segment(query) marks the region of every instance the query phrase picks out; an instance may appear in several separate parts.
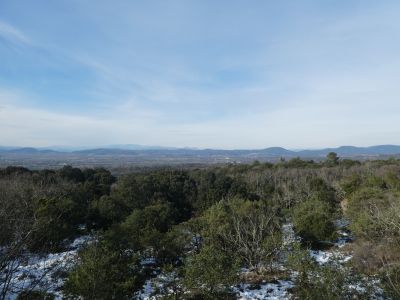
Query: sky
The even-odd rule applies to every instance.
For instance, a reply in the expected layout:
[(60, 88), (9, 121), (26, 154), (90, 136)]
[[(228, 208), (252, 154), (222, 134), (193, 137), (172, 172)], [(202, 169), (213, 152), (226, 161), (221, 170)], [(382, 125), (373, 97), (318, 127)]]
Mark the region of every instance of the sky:
[(70, 146), (97, 146), (113, 144), (134, 144), (182, 147), (244, 149), (280, 146), (292, 149), (332, 147), (343, 145), (364, 146), (382, 144), (400, 144), (400, 1), (340, 0), (249, 0), (161, 0), (155, 1), (107, 0), (0, 0), (0, 145), (41, 147), (57, 145)]

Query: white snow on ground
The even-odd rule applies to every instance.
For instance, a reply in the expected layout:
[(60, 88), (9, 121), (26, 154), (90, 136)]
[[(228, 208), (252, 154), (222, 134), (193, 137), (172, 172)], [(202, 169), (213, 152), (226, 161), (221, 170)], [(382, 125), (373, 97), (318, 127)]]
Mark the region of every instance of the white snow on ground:
[(381, 282), (377, 279), (373, 279), (365, 277), (357, 284), (352, 284), (347, 287), (351, 290), (354, 290), (358, 292), (364, 293), (369, 289), (374, 291), (374, 293), (371, 298), (370, 300), (386, 300), (389, 298), (385, 298), (383, 289), (379, 286)]
[(341, 248), (351, 241), (353, 241), (353, 237), (351, 233), (348, 229), (348, 227), (350, 224), (349, 220), (343, 219), (339, 219), (335, 221), (335, 225), (337, 229), (338, 238), (337, 239), (334, 244), (336, 247)]
[[(142, 289), (136, 296), (141, 300), (154, 300), (159, 299), (163, 296), (160, 295), (160, 291), (165, 295), (174, 295), (175, 292), (172, 288), (171, 283), (175, 282), (176, 284), (175, 288), (183, 291), (179, 286), (176, 281), (178, 278), (175, 272), (166, 273), (162, 272), (155, 277), (146, 281)], [(155, 294), (157, 290), (158, 294)]]
[(334, 260), (338, 261), (340, 263), (344, 263), (349, 261), (352, 257), (352, 255), (344, 255), (344, 254), (337, 251), (330, 251), (314, 250), (310, 250), (310, 256), (315, 259), (316, 262), (322, 265)]
[(248, 284), (242, 284), (237, 288), (234, 289), (238, 296), (238, 299), (243, 300), (259, 300), (263, 299), (268, 300), (279, 300), (290, 299), (290, 295), (288, 291), (290, 289), (294, 286), (292, 281), (277, 280), (277, 283), (267, 283), (257, 286), (257, 288), (252, 288), (252, 286)]
[(142, 290), (140, 291), (138, 295), (138, 299), (143, 300), (148, 300), (152, 299), (151, 295), (155, 292), (155, 290), (153, 286), (152, 280), (150, 279), (151, 280), (147, 280), (144, 285)]
[[(292, 281), (288, 280), (279, 280), (273, 283), (266, 283), (258, 285), (241, 284), (232, 288), (233, 292), (237, 293), (237, 299), (242, 300), (259, 300), (263, 299), (268, 300), (281, 300), (290, 299), (289, 289), (293, 288), (294, 285)], [(154, 300), (160, 298), (154, 295), (155, 290), (154, 285), (157, 284), (154, 279), (149, 279), (151, 280), (147, 280), (141, 292), (139, 293), (138, 298), (142, 300)]]
[(282, 232), (283, 246), (286, 247), (290, 246), (296, 242), (301, 240), (300, 239), (298, 236), (297, 237), (294, 231), (293, 225), (292, 223), (288, 223), (283, 225), (282, 226)]
[(14, 274), (10, 284), (12, 288), (6, 299), (11, 300), (15, 299), (20, 291), (27, 288), (31, 289), (35, 282), (39, 283), (32, 289), (46, 291), (55, 294), (56, 299), (62, 299), (62, 295), (60, 289), (65, 281), (60, 274), (70, 269), (75, 262), (78, 250), (93, 238), (90, 236), (83, 236), (74, 240), (70, 245), (66, 251), (58, 253), (53, 253), (43, 256), (28, 254), (25, 255), (26, 258), (21, 260), (20, 265)]
[(352, 255), (343, 253), (340, 249), (344, 247), (348, 243), (352, 241), (352, 237), (349, 231), (346, 231), (346, 227), (350, 224), (345, 220), (341, 219), (334, 222), (338, 229), (337, 231), (338, 237), (335, 242), (332, 249), (326, 250), (310, 250), (310, 254), (312, 258), (314, 258), (316, 262), (322, 265), (334, 260), (342, 264), (347, 262), (352, 259)]

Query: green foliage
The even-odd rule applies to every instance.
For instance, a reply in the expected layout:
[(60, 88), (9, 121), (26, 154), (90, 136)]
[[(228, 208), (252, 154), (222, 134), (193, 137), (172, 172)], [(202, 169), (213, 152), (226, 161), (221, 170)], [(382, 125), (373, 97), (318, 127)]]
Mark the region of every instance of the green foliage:
[(357, 160), (345, 159), (341, 159), (339, 162), (340, 166), (344, 167), (344, 168), (348, 169), (352, 167), (359, 166), (361, 165), (361, 162)]
[(390, 266), (386, 266), (381, 273), (382, 281), (384, 287), (385, 293), (385, 295), (390, 299), (400, 299), (400, 264), (398, 263)]
[(204, 215), (202, 219), (203, 223), (203, 229), (200, 235), (210, 244), (233, 257), (237, 257), (240, 261), (248, 267), (258, 269), (267, 265), (272, 259), (276, 257), (281, 249), (282, 241), (280, 227), (279, 210), (270, 203), (263, 201), (252, 201), (235, 198), (228, 201), (221, 201), (209, 209)]
[(203, 247), (199, 253), (189, 257), (185, 266), (184, 283), (187, 288), (191, 290), (193, 294), (201, 294), (204, 299), (221, 299), (221, 297), (226, 297), (226, 294), (229, 294), (229, 287), (237, 282), (239, 266), (233, 258), (213, 246), (206, 246)]
[[(90, 246), (79, 254), (79, 262), (68, 277), (65, 291), (71, 298), (96, 299), (117, 299), (132, 298), (144, 281), (144, 273), (163, 270), (174, 278), (167, 287), (175, 290), (174, 294), (163, 293), (169, 299), (227, 299), (233, 297), (228, 286), (236, 283), (239, 267), (247, 267), (261, 278), (279, 262), (284, 262), (281, 229), (282, 218), (292, 218), (296, 233), (311, 245), (334, 237), (334, 220), (340, 217), (339, 204), (340, 200), (353, 232), (358, 240), (352, 246), (364, 241), (363, 256), (354, 251), (353, 262), (364, 262), (369, 253), (374, 259), (369, 270), (353, 263), (353, 271), (370, 275), (380, 272), (387, 294), (396, 299), (400, 272), (395, 268), (399, 263), (398, 247), (400, 240), (400, 161), (396, 160), (360, 162), (340, 159), (331, 153), (325, 162), (306, 161), (297, 158), (274, 164), (256, 162), (248, 165), (242, 164), (183, 170), (162, 169), (133, 173), (115, 178), (105, 169), (78, 169), (67, 166), (59, 170), (30, 171), (26, 169), (14, 167), (0, 170), (0, 246), (15, 245), (20, 252), (12, 256), (17, 258), (27, 249), (38, 251), (61, 250), (66, 240), (83, 231), (82, 226), (86, 224), (86, 231), (98, 232), (100, 242)], [(353, 296), (361, 298), (366, 295), (340, 291), (338, 287), (356, 284), (358, 279), (348, 268), (338, 269), (335, 265), (317, 266), (305, 249), (294, 251), (288, 267), (298, 272), (294, 297), (301, 299), (320, 299), (321, 295), (328, 299), (348, 299)], [(154, 257), (154, 264), (144, 266), (139, 264), (139, 259)], [(191, 293), (183, 293), (183, 286)]]
[(167, 232), (176, 222), (177, 214), (176, 209), (169, 203), (160, 203), (148, 206), (143, 209), (134, 210), (121, 225), (122, 229), (126, 232), (127, 236), (131, 237), (130, 245), (134, 250), (139, 250), (150, 247), (155, 249), (159, 248), (159, 243), (163, 234)]
[(379, 227), (376, 221), (372, 211), (370, 209), (377, 205), (381, 207), (381, 206), (385, 206), (385, 203), (387, 200), (383, 191), (379, 189), (373, 188), (362, 188), (354, 193), (352, 197), (349, 200), (348, 207), (346, 213), (347, 217), (352, 221), (351, 228), (354, 233), (358, 236), (368, 238), (375, 238), (379, 237), (380, 233)]
[(0, 176), (1, 178), (14, 177), (19, 177), (25, 175), (31, 175), (32, 173), (33, 172), (28, 169), (23, 167), (15, 166), (9, 166), (3, 169), (0, 169)]
[(171, 228), (169, 231), (162, 235), (158, 248), (155, 254), (157, 259), (161, 264), (165, 264), (178, 265), (181, 263), (181, 258), (185, 256), (188, 250), (188, 246), (191, 242), (189, 234), (183, 228), (178, 225)]
[(246, 199), (257, 200), (259, 199), (258, 195), (250, 190), (248, 185), (245, 180), (239, 176), (229, 176), (222, 172), (207, 171), (196, 174), (197, 184), (197, 197), (194, 206), (197, 210), (201, 212), (206, 210), (221, 200), (231, 198), (237, 197)]
[(138, 257), (128, 251), (111, 249), (100, 242), (91, 245), (79, 253), (79, 262), (69, 274), (64, 287), (64, 293), (71, 298), (81, 297), (84, 299), (131, 299), (133, 294), (140, 289), (144, 282), (143, 274), (141, 272), (141, 268)]
[(138, 251), (146, 255), (154, 257), (158, 259), (160, 263), (174, 263), (183, 251), (188, 241), (188, 236), (180, 229), (174, 226), (177, 222), (178, 216), (176, 208), (170, 203), (157, 203), (141, 209), (136, 209), (121, 223), (110, 228), (105, 235), (110, 244), (117, 244), (123, 247)]
[[(116, 203), (118, 210), (122, 209), (125, 214), (117, 213), (120, 218), (124, 218), (135, 210), (143, 209), (148, 206), (155, 205), (162, 203), (167, 203), (175, 208), (176, 217), (173, 218), (180, 222), (190, 219), (192, 212), (192, 203), (196, 197), (196, 183), (188, 176), (187, 172), (181, 171), (156, 171), (148, 174), (131, 174), (120, 178), (117, 184), (112, 191), (108, 202)], [(100, 216), (106, 215), (101, 212)]]
[(0, 180), (0, 246), (12, 245), (29, 236), (29, 233), (33, 226), (34, 220), (33, 216), (34, 206), (31, 200), (33, 191), (33, 184), (24, 176), (18, 180), (7, 179), (5, 178)]
[(358, 236), (370, 240), (378, 241), (384, 237), (392, 239), (400, 240), (400, 194), (396, 191), (388, 191), (375, 188), (362, 188), (353, 194), (349, 201), (346, 214), (352, 222), (351, 227), (352, 231)]
[[(307, 249), (303, 249), (299, 244), (295, 244), (289, 256), (289, 265), (292, 270), (298, 273), (295, 280), (295, 286), (293, 290), (294, 298), (301, 299), (320, 300), (322, 295), (324, 299), (334, 300), (351, 299), (371, 299), (374, 292), (369, 284), (360, 277), (352, 273), (350, 268), (342, 265), (334, 260), (327, 264), (321, 265), (317, 264), (310, 256)], [(348, 287), (355, 287), (360, 286), (360, 289)]]
[(77, 231), (78, 225), (83, 223), (83, 220), (85, 220), (86, 210), (85, 204), (81, 192), (72, 186), (66, 185), (67, 186), (60, 185), (44, 192), (35, 199), (35, 223), (34, 240), (30, 246), (31, 249), (39, 249), (44, 246), (50, 249), (57, 249), (62, 243), (64, 239), (72, 237)]
[(296, 157), (298, 158), (293, 158), (289, 160), (290, 161), (284, 163), (284, 167), (287, 168), (303, 168), (310, 167), (314, 166), (314, 161), (307, 161), (300, 159), (302, 158)]
[(336, 198), (335, 191), (332, 187), (328, 186), (324, 180), (320, 178), (312, 178), (309, 183), (310, 190), (314, 198), (326, 203), (333, 209), (335, 209), (336, 208), (338, 203)]
[(96, 169), (84, 169), (83, 174), (86, 180), (81, 187), (88, 202), (88, 208), (86, 224), (88, 229), (103, 229), (108, 228), (112, 224), (120, 221), (130, 213), (127, 210), (127, 205), (121, 200), (110, 197), (111, 187), (115, 180), (109, 171), (101, 168)]
[(335, 215), (333, 209), (329, 204), (315, 196), (305, 201), (300, 203), (294, 207), (292, 216), (295, 230), (298, 235), (306, 242), (313, 244), (323, 241), (330, 240), (333, 236), (335, 228), (334, 223)]
[(70, 166), (65, 166), (57, 172), (59, 173), (59, 174), (61, 178), (75, 182), (82, 182), (86, 179), (85, 178), (82, 172), (79, 168), (74, 168)]
[(111, 189), (111, 185), (115, 183), (116, 179), (111, 173), (111, 172), (103, 168), (97, 168), (93, 169), (87, 169), (83, 170), (83, 173), (85, 180), (83, 187), (88, 192), (91, 199), (97, 199), (104, 195), (109, 195)]
[[(348, 268), (342, 268), (337, 265), (330, 264), (332, 265), (325, 265), (321, 266), (315, 265), (309, 271), (307, 279), (305, 282), (296, 282), (295, 285), (294, 294), (300, 299), (304, 299), (317, 300), (321, 299), (321, 295), (323, 295), (324, 299), (334, 300), (353, 299), (372, 299), (373, 292), (371, 287), (366, 284), (361, 285), (361, 279), (354, 276)], [(364, 289), (348, 288), (354, 286), (362, 286)]]
[(117, 198), (112, 197), (108, 195), (104, 195), (98, 199), (93, 201), (90, 206), (89, 217), (92, 223), (91, 227), (104, 229), (108, 228), (112, 225), (120, 222), (127, 217), (129, 213), (129, 209), (126, 204), (126, 203)]
[[(61, 248), (65, 239), (73, 238), (78, 231), (79, 226), (88, 224), (88, 215), (91, 201), (96, 198), (95, 193), (87, 184), (92, 183), (100, 173), (111, 180), (113, 178), (108, 171), (100, 169), (88, 169), (82, 172), (79, 168), (65, 167), (58, 171), (44, 170), (32, 172), (22, 168), (8, 168), (0, 171), (0, 200), (2, 208), (0, 212), (0, 225), (5, 234), (1, 234), (0, 243), (24, 243), (23, 248), (38, 251), (53, 251)], [(95, 189), (97, 185), (95, 184), (91, 187)], [(20, 232), (15, 232), (13, 227)], [(91, 176), (86, 177), (90, 172)]]
[(347, 195), (349, 195), (353, 193), (360, 188), (363, 183), (362, 177), (358, 174), (352, 174), (342, 179), (340, 186), (341, 184), (341, 187)]
[(338, 165), (339, 161), (339, 157), (338, 157), (337, 153), (333, 152), (331, 152), (327, 154), (326, 158), (326, 162), (328, 166), (333, 166)]
[(384, 176), (385, 186), (390, 189), (399, 191), (400, 189), (400, 175), (398, 172), (390, 170), (391, 171), (387, 172)]
[(371, 188), (386, 189), (387, 187), (387, 185), (385, 181), (381, 176), (371, 175), (366, 177), (366, 186)]

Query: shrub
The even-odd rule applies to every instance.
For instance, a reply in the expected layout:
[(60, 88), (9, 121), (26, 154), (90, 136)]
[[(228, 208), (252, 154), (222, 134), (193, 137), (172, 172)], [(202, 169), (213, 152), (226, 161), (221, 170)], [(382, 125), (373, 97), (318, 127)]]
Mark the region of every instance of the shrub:
[(201, 234), (208, 243), (213, 245), (233, 257), (237, 257), (246, 267), (258, 270), (264, 267), (277, 256), (281, 249), (282, 242), (279, 210), (275, 207), (264, 201), (253, 201), (238, 199), (232, 199), (228, 201), (221, 201), (209, 209), (202, 218), (204, 228)]
[(144, 209), (137, 209), (132, 212), (121, 225), (129, 241), (131, 247), (136, 250), (141, 250), (148, 248), (158, 249), (163, 235), (176, 223), (177, 215), (176, 209), (169, 203), (158, 203), (153, 205), (145, 207)]
[(376, 299), (372, 296), (374, 292), (373, 288), (368, 281), (363, 280), (360, 276), (354, 275), (350, 268), (343, 266), (338, 262), (334, 260), (327, 264), (321, 265), (317, 264), (310, 256), (308, 250), (302, 249), (299, 244), (295, 244), (293, 249), (289, 256), (289, 265), (294, 272), (295, 270), (298, 274), (295, 280), (295, 286), (293, 290), (294, 299), (304, 299), (313, 300), (326, 299), (330, 300), (355, 299)]
[(85, 220), (86, 210), (82, 197), (78, 190), (71, 186), (64, 186), (60, 185), (49, 190), (38, 196), (35, 202), (36, 209), (34, 213), (35, 219), (35, 224), (34, 241), (29, 245), (31, 250), (36, 250), (45, 248), (49, 250), (53, 249), (57, 250), (61, 247), (64, 240), (73, 237), (77, 231), (78, 225), (84, 223)]
[(385, 295), (390, 299), (399, 299), (400, 297), (400, 265), (398, 264), (391, 266), (387, 266), (382, 273), (382, 281)]
[(67, 296), (72, 298), (81, 297), (84, 299), (130, 299), (134, 293), (142, 287), (144, 281), (139, 260), (132, 252), (119, 250), (111, 249), (99, 242), (89, 246), (79, 253), (79, 262), (69, 274), (64, 287), (64, 291)]
[(229, 286), (237, 282), (238, 278), (238, 272), (239, 268), (234, 259), (212, 246), (204, 246), (199, 253), (188, 258), (186, 263), (184, 275), (185, 275), (184, 282), (185, 286), (191, 290), (193, 294), (198, 294), (202, 295), (203, 299), (221, 299), (221, 297), (226, 297), (229, 292)]
[(356, 236), (370, 240), (379, 240), (384, 236), (398, 239), (400, 236), (400, 206), (399, 195), (390, 191), (386, 191), (375, 188), (363, 188), (353, 194), (353, 195), (349, 200), (346, 215), (352, 221), (351, 228)]
[(297, 234), (302, 238), (304, 242), (314, 244), (323, 241), (331, 239), (335, 230), (334, 222), (335, 216), (331, 206), (327, 203), (315, 197), (314, 197), (300, 203), (295, 206), (292, 214), (293, 218), (294, 228)]

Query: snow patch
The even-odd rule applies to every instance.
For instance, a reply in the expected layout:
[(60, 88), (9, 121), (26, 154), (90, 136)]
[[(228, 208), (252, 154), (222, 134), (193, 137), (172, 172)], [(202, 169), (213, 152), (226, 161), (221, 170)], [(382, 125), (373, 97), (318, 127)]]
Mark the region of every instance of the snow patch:
[(238, 294), (238, 299), (243, 300), (258, 300), (262, 299), (271, 300), (278, 300), (290, 299), (290, 295), (289, 290), (294, 287), (293, 281), (279, 280), (275, 283), (267, 283), (256, 286), (251, 285), (247, 284), (241, 284), (233, 290)]
[(93, 239), (90, 235), (76, 238), (69, 246), (66, 251), (58, 253), (51, 253), (44, 256), (35, 255), (28, 253), (18, 262), (20, 264), (12, 276), (10, 287), (10, 291), (6, 298), (8, 300), (14, 300), (23, 289), (30, 289), (52, 293), (55, 295), (56, 299), (62, 299), (61, 287), (63, 286), (65, 278), (63, 278), (63, 274), (71, 268), (75, 263), (78, 250)]
[(338, 261), (340, 263), (345, 263), (349, 261), (352, 257), (352, 255), (346, 255), (337, 251), (328, 251), (314, 250), (310, 250), (310, 255), (315, 261), (321, 265), (322, 265), (334, 260)]

